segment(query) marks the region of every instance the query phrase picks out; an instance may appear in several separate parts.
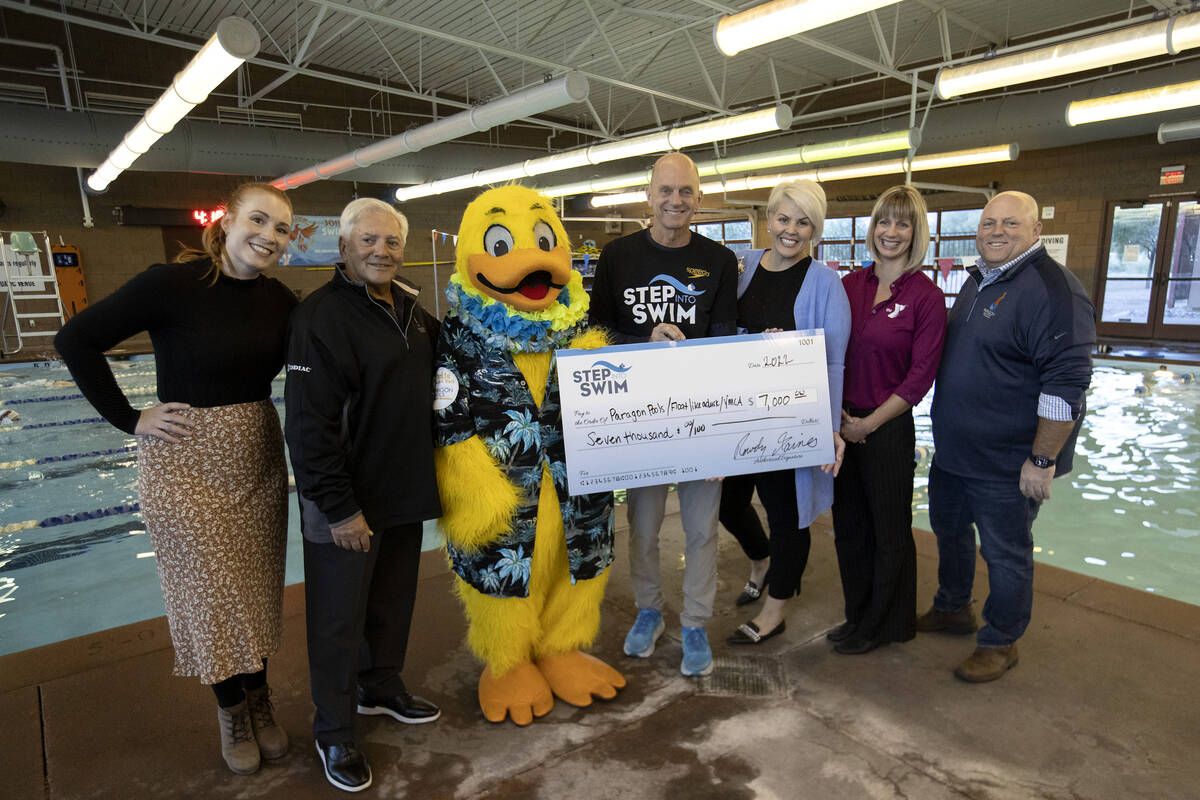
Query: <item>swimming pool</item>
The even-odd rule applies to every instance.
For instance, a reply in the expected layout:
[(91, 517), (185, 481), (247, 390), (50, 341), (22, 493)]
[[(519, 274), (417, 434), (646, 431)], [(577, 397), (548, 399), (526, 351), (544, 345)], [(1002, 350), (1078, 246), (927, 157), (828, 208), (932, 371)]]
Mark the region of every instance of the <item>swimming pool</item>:
[[(58, 361), (39, 364), (0, 365), (0, 414), (9, 413), (0, 420), (0, 655), (163, 615), (164, 611), (152, 549), (136, 501), (136, 440), (104, 422), (81, 396), (66, 369)], [(111, 361), (118, 382), (137, 408), (154, 400), (155, 367), (152, 355)], [(286, 581), (288, 585), (303, 581), (302, 548), (294, 500), (290, 500)], [(433, 524), (426, 523), (424, 550), (441, 546)], [(273, 383), (272, 392), (282, 417), (283, 373)]]
[[(136, 506), (136, 439), (97, 419), (94, 410), (81, 398), (62, 364), (0, 366), (0, 412), (17, 412), (20, 420), (0, 419), (0, 655), (161, 615), (163, 610), (151, 546)], [(1097, 360), (1073, 473), (1055, 483), (1034, 527), (1037, 560), (1200, 605), (1200, 517), (1193, 508), (1200, 458), (1200, 383), (1186, 381), (1193, 372), (1159, 373), (1154, 365)], [(112, 362), (119, 382), (136, 405), (148, 404), (153, 396), (154, 362), (150, 356)], [(927, 400), (918, 408), (917, 437), (920, 460), (914, 496), (914, 524), (928, 529), (926, 478), (932, 447)], [(302, 581), (302, 561), (297, 514), (290, 514), (287, 583)], [(427, 522), (425, 549), (439, 546), (437, 535)], [(273, 385), (273, 396), (282, 397), (282, 377)]]
[[(1053, 482), (1050, 498), (1042, 507), (1033, 528), (1036, 561), (1200, 605), (1200, 516), (1196, 510), (1197, 473), (1200, 468), (1200, 387), (1195, 366), (1160, 369), (1155, 365), (1136, 362), (1096, 359), (1087, 402), (1088, 409), (1076, 448), (1073, 472)], [(930, 397), (917, 408), (918, 471), (914, 496), (914, 526), (929, 529), (927, 477), (933, 446), (929, 415)]]

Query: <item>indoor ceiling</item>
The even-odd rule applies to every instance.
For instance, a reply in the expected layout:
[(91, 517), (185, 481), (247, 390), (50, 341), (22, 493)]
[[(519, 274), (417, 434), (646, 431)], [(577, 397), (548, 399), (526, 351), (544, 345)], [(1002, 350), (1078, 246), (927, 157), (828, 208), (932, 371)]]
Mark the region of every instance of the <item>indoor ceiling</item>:
[[(872, 123), (908, 128), (909, 115), (965, 102), (934, 100), (931, 87), (939, 67), (1122, 26), (1189, 9), (1192, 3), (1161, 0), (910, 0), (727, 57), (713, 46), (713, 25), (722, 16), (757, 4), (714, 0), (355, 0), (214, 0), (0, 0), (1, 36), (12, 36), (10, 21), (36, 17), (67, 52), (79, 110), (94, 112), (122, 111), (88, 99), (120, 95), (113, 84), (134, 85), (120, 68), (120, 53), (104, 58), (77, 53), (89, 36), (162, 45), (195, 49), (226, 15), (242, 16), (257, 28), (263, 44), (256, 59), (222, 87), (223, 123), (303, 127), (310, 103), (327, 111), (320, 124), (309, 122), (305, 130), (345, 131), (340, 120), (357, 135), (387, 135), (574, 70), (585, 74), (591, 85), (588, 99), (475, 139), (485, 146), (559, 150), (782, 103), (792, 108), (792, 131), (836, 139), (838, 129)], [(1045, 89), (1139, 71), (1200, 62), (1200, 52), (1187, 52), (1045, 83)], [(188, 57), (181, 51), (177, 63), (166, 63), (125, 93), (153, 99)], [(0, 82), (17, 87), (29, 78), (5, 59)], [(355, 108), (374, 109), (377, 121), (355, 121)], [(971, 104), (1005, 96), (998, 90), (970, 99)], [(62, 104), (53, 90), (42, 97), (49, 107)], [(220, 115), (201, 106), (210, 120)], [(333, 102), (329, 86), (342, 93)]]

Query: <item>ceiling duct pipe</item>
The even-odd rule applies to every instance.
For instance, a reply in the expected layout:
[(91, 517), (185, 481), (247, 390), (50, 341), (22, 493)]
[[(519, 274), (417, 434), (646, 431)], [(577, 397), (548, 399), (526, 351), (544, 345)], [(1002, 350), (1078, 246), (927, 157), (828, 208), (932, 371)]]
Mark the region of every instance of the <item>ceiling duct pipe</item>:
[(1159, 126), (1157, 133), (1157, 139), (1160, 144), (1191, 139), (1200, 138), (1200, 119), (1194, 119), (1180, 122), (1164, 123)]
[(288, 190), (319, 180), (327, 179), (346, 172), (462, 137), (565, 105), (584, 101), (588, 97), (589, 85), (586, 76), (577, 72), (571, 72), (549, 82), (529, 87), (483, 105), (475, 107), (384, 140), (374, 143), (305, 169), (288, 174), (271, 182), (277, 189)]

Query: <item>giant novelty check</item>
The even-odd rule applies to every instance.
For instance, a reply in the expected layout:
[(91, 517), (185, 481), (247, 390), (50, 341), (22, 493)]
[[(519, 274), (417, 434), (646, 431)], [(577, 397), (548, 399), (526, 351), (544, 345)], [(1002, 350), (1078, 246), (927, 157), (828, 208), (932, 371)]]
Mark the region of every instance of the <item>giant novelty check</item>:
[(598, 350), (563, 350), (557, 356), (569, 489), (574, 494), (818, 465), (833, 461), (832, 428), (823, 330), (810, 330), (669, 342), (612, 346)]

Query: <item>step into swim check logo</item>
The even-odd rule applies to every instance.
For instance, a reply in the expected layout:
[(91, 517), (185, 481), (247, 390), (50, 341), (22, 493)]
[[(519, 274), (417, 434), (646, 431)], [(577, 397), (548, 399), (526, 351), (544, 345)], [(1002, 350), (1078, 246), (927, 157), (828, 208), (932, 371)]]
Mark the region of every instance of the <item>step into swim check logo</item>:
[(596, 360), (590, 368), (572, 371), (572, 381), (578, 387), (580, 395), (584, 397), (595, 395), (629, 393), (627, 373), (633, 368), (625, 364), (615, 365), (605, 360)]
[(705, 294), (705, 290), (699, 290), (691, 283), (685, 285), (675, 277), (663, 273), (652, 278), (646, 286), (630, 287), (624, 290), (623, 297), (624, 303), (630, 310), (636, 323), (654, 322), (685, 323), (695, 324), (697, 320), (696, 299)]

